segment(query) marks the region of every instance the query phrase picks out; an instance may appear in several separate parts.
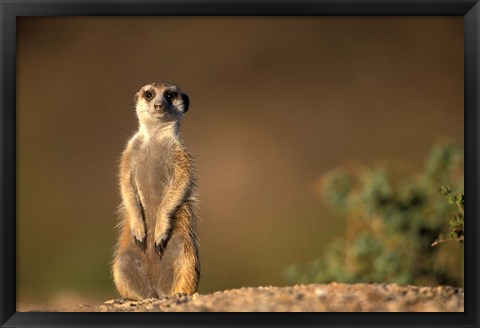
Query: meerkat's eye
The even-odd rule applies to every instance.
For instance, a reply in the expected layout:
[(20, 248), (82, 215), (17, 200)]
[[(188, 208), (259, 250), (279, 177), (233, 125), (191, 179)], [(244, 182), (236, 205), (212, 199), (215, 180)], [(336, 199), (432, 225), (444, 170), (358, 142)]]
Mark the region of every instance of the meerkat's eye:
[(146, 92), (145, 90), (144, 97), (147, 99), (152, 99), (153, 97), (153, 93), (151, 91), (147, 90)]
[(165, 97), (168, 99), (166, 100), (172, 101), (176, 98), (177, 94), (176, 92), (170, 91), (171, 92), (167, 92), (165, 95)]

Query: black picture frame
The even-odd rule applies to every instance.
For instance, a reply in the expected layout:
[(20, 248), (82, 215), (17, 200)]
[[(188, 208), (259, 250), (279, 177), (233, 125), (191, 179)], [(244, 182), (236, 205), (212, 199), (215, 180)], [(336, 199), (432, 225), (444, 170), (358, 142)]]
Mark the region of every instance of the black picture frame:
[[(331, 1), (313, 0), (308, 1), (282, 0), (242, 1), (236, 0), (157, 0), (137, 1), (133, 0), (95, 1), (51, 1), (45, 0), (27, 1), (0, 0), (1, 24), (1, 90), (0, 88), (1, 108), (0, 130), (1, 134), (1, 151), (0, 172), (1, 190), (0, 205), (2, 216), (0, 224), (1, 241), (0, 306), (0, 327), (53, 327), (64, 326), (87, 327), (222, 326), (316, 326), (331, 327), (358, 326), (463, 327), (479, 327), (479, 298), (478, 269), (480, 244), (478, 218), (479, 183), (478, 164), (480, 154), (478, 144), (480, 137), (479, 129), (480, 51), (480, 5), (477, 0), (369, 0), (335, 0)], [(465, 313), (236, 313), (21, 313), (16, 310), (16, 146), (16, 18), (20, 16), (105, 16), (138, 16), (167, 15), (222, 16), (268, 16), (287, 15), (292, 16), (345, 15), (374, 16), (378, 15), (411, 16), (464, 16), (465, 90), (465, 184), (466, 204), (465, 273)]]

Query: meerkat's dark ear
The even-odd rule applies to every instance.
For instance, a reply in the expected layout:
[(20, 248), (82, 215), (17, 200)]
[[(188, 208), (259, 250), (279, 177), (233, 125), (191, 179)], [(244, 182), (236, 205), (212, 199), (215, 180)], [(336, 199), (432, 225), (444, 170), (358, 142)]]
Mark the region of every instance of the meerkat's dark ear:
[(189, 99), (189, 97), (184, 93), (182, 93), (181, 96), (183, 104), (183, 108), (184, 108), (183, 112), (186, 113), (188, 111), (190, 102)]
[(135, 111), (136, 107), (138, 100), (139, 95), (140, 94), (136, 93), (133, 100), (133, 108)]

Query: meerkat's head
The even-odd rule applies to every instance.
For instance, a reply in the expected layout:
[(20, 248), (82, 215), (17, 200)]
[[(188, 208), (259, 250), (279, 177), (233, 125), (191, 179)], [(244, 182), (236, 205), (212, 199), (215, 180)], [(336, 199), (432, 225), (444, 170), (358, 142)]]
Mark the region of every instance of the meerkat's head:
[(134, 95), (134, 105), (136, 112), (141, 124), (148, 125), (157, 125), (162, 123), (179, 122), (183, 115), (189, 108), (189, 98), (179, 87), (174, 84), (163, 82), (154, 82), (144, 86)]

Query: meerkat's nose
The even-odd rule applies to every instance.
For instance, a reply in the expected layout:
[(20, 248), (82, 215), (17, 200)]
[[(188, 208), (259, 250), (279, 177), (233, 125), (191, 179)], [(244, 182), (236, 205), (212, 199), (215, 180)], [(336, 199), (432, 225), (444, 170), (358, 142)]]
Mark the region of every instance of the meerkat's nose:
[(164, 109), (164, 105), (163, 102), (157, 102), (154, 104), (154, 108), (157, 110), (162, 110)]

